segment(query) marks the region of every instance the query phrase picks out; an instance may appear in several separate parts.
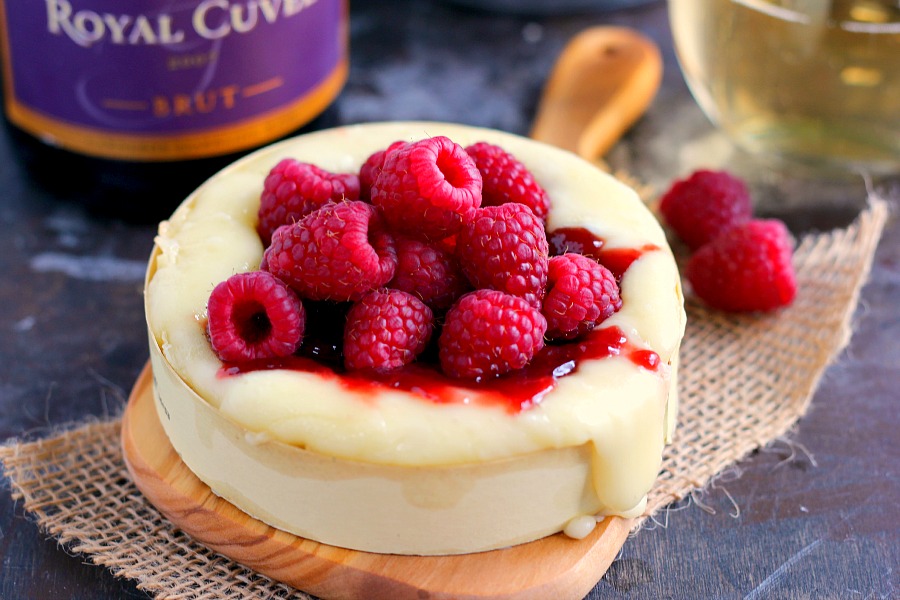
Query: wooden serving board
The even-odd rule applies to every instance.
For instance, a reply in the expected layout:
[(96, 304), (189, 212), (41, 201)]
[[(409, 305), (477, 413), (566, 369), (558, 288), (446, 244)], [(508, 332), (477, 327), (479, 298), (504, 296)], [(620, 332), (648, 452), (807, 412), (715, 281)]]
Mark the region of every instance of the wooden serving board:
[(122, 421), (122, 444), (126, 464), (138, 488), (166, 518), (198, 542), (264, 575), (325, 599), (360, 600), (434, 600), (455, 599), (578, 600), (586, 596), (610, 566), (629, 533), (631, 520), (608, 517), (586, 539), (574, 540), (560, 534), (506, 549), (465, 555), (429, 557), (374, 554), (335, 547), (304, 539), (261, 523), (219, 497), (190, 471), (171, 445), (157, 417), (152, 388), (152, 375), (148, 364), (134, 386)]

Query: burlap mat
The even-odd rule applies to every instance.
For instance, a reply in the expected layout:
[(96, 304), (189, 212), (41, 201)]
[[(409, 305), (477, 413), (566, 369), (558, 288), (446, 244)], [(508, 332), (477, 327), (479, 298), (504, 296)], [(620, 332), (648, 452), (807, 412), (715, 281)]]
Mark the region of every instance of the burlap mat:
[[(649, 497), (646, 519), (674, 500), (681, 499), (708, 484), (713, 476), (759, 447), (784, 434), (804, 413), (824, 369), (851, 337), (850, 322), (888, 213), (886, 202), (874, 200), (854, 224), (846, 229), (801, 238), (795, 257), (800, 292), (793, 307), (773, 315), (735, 316), (709, 311), (691, 298), (687, 299), (688, 325), (681, 353), (679, 430), (665, 453), (662, 472)], [(0, 449), (0, 456), (15, 499), (20, 500), (42, 530), (54, 537), (69, 551), (109, 568), (115, 575), (135, 579), (139, 587), (157, 598), (188, 600), (311, 598), (247, 569), (199, 545), (169, 524), (142, 496), (130, 480), (121, 455), (118, 420), (86, 424), (50, 438), (28, 443), (12, 442)]]

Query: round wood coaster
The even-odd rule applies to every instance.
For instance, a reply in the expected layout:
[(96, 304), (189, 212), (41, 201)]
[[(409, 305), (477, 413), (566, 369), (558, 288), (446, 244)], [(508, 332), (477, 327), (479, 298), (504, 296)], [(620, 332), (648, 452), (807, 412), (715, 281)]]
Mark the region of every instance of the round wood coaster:
[(167, 519), (202, 544), (264, 575), (319, 597), (352, 600), (490, 599), (543, 600), (549, 598), (578, 600), (585, 597), (609, 567), (627, 537), (632, 521), (618, 518), (606, 518), (586, 539), (574, 540), (560, 534), (505, 549), (465, 555), (420, 557), (368, 553), (325, 545), (278, 530), (255, 519), (217, 496), (189, 470), (171, 445), (158, 419), (153, 396), (152, 374), (148, 364), (134, 385), (123, 417), (122, 444), (126, 464), (138, 488)]

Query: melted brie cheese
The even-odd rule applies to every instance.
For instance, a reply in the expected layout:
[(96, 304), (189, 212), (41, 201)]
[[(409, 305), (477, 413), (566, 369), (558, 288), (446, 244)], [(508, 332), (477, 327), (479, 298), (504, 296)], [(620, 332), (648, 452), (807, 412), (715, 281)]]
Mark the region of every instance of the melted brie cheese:
[[(584, 515), (628, 515), (639, 509), (658, 472), (664, 443), (674, 426), (677, 353), (685, 322), (679, 276), (662, 230), (633, 190), (570, 153), (510, 134), (458, 125), (408, 122), (349, 126), (310, 134), (263, 149), (230, 166), (198, 189), (160, 228), (148, 275), (146, 307), (161, 420), (181, 458), (217, 493), (270, 524), (318, 541), (376, 552), (431, 554), (480, 551), (524, 541), (562, 530), (574, 518)], [(483, 140), (500, 145), (524, 162), (552, 199), (547, 229), (581, 226), (605, 241), (605, 248), (659, 248), (642, 254), (625, 273), (621, 285), (623, 307), (602, 325), (620, 327), (632, 346), (654, 350), (661, 358), (661, 368), (650, 371), (620, 355), (583, 361), (535, 406), (519, 412), (471, 398), (469, 402), (438, 404), (410, 392), (388, 388), (359, 390), (342, 384), (340, 378), (287, 369), (259, 370), (226, 377), (204, 334), (206, 302), (213, 287), (234, 273), (257, 269), (264, 249), (255, 231), (262, 181), (277, 161), (288, 156), (336, 172), (356, 171), (369, 155), (397, 140), (411, 141), (442, 134), (464, 146)], [(227, 452), (203, 440), (220, 437), (228, 427)], [(296, 505), (296, 494), (319, 497)]]

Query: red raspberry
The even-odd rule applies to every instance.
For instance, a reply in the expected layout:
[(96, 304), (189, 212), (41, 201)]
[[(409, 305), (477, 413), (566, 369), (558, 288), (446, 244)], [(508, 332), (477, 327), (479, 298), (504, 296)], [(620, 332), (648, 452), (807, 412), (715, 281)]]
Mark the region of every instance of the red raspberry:
[(261, 197), (257, 230), (264, 243), (268, 244), (273, 233), (279, 226), (295, 222), (304, 216), (328, 203), (346, 200), (358, 200), (360, 192), (360, 181), (356, 174), (339, 174), (331, 173), (314, 165), (287, 158), (279, 162), (270, 172), (264, 182), (264, 188)]
[(207, 329), (213, 350), (222, 361), (240, 362), (258, 359), (288, 356), (295, 352), (302, 340), (305, 327), (305, 311), (297, 295), (283, 282), (271, 274), (263, 271), (252, 271), (234, 275), (215, 287), (208, 300), (208, 324)]
[(543, 303), (542, 313), (548, 321), (547, 339), (564, 340), (574, 339), (591, 331), (596, 325), (609, 317), (622, 307), (622, 302), (614, 275), (606, 268), (595, 261), (580, 254), (569, 253), (550, 258), (549, 262), (547, 295)]
[(441, 135), (411, 143), (386, 155), (383, 167), (371, 189), (371, 202), (383, 210), (386, 221), (395, 231), (426, 240), (439, 240), (454, 234), (470, 217), (481, 201), (482, 181), (474, 162), (460, 145)]
[(500, 375), (524, 367), (543, 346), (547, 323), (542, 314), (522, 298), (497, 291), (481, 289), (466, 294), (448, 311), (439, 341), (439, 360), (445, 374), (452, 377), (479, 380)]
[(796, 294), (796, 281), (792, 261), (792, 247), (790, 235), (782, 222), (777, 220), (752, 220), (732, 229), (698, 250), (690, 259), (686, 269), (686, 275), (695, 293), (711, 307), (732, 312), (766, 311), (791, 304)]
[(540, 219), (545, 220), (549, 211), (550, 203), (546, 192), (541, 185), (536, 182), (531, 172), (516, 158), (501, 147), (485, 142), (479, 142), (465, 148), (466, 152), (473, 158), (483, 180), (482, 206), (493, 206), (511, 202), (517, 202), (528, 206)]
[(457, 242), (457, 252), (462, 270), (474, 287), (494, 289), (525, 298), (530, 304), (539, 307), (544, 296), (547, 279), (548, 257), (549, 248), (543, 223), (527, 206), (516, 203), (509, 203), (498, 206), (490, 206), (477, 209), (473, 219), (460, 230)]
[(395, 237), (398, 263), (394, 278), (389, 282), (387, 287), (404, 291), (414, 295), (435, 310), (447, 309), (458, 298), (470, 289), (468, 282), (460, 269), (455, 256), (437, 244), (431, 244), (410, 238), (399, 236)]
[(397, 262), (394, 239), (386, 230), (375, 207), (360, 201), (329, 204), (306, 216), (293, 225), (279, 228), (273, 235), (272, 242), (265, 255), (268, 270), (285, 281), (303, 297), (315, 300), (330, 300), (343, 301), (356, 299), (371, 290), (385, 285), (393, 276)]
[(371, 200), (371, 188), (376, 178), (383, 168), (385, 156), (390, 153), (405, 145), (404, 141), (395, 141), (385, 149), (376, 152), (369, 156), (360, 169), (359, 175), (360, 189), (360, 198), (364, 200)]
[(699, 170), (684, 180), (676, 181), (661, 199), (659, 209), (666, 221), (680, 238), (693, 250), (714, 239), (729, 228), (752, 219), (752, 205), (749, 192), (743, 181), (724, 171)]
[(343, 348), (345, 365), (348, 370), (370, 369), (384, 371), (396, 369), (412, 362), (426, 347), (433, 329), (433, 315), (428, 306), (412, 295), (399, 290), (378, 289), (368, 293), (355, 303), (348, 312), (344, 333)]

